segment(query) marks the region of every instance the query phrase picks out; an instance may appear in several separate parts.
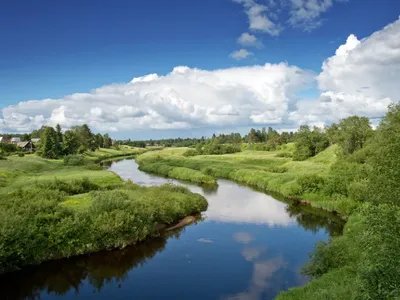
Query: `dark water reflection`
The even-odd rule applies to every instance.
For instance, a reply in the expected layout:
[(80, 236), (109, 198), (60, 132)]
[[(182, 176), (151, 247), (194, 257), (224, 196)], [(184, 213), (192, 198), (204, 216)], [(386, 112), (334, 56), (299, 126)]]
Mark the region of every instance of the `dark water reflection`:
[(148, 185), (160, 184), (170, 182), (187, 185), (192, 191), (204, 194), (209, 203), (209, 208), (203, 215), (203, 220), (162, 237), (122, 250), (105, 252), (47, 263), (18, 272), (7, 274), (0, 277), (0, 291), (1, 299), (37, 298), (46, 299), (60, 298), (69, 299), (226, 299), (272, 299), (281, 290), (306, 283), (307, 279), (300, 275), (299, 271), (318, 240), (325, 240), (331, 235), (340, 233), (343, 224), (336, 216), (307, 207), (303, 208), (276, 200), (270, 196), (229, 181), (219, 180), (217, 188), (201, 187), (139, 172), (134, 160), (124, 160), (110, 165), (110, 169), (125, 179)]

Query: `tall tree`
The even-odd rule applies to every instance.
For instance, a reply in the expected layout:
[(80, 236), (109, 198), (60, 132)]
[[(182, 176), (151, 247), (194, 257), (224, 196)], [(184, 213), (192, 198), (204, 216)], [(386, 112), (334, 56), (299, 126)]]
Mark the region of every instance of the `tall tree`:
[(46, 127), (40, 138), (41, 138), (40, 149), (40, 153), (42, 157), (50, 158), (54, 159), (55, 157), (56, 159), (59, 154), (57, 148), (57, 136), (56, 132), (53, 127)]
[(64, 135), (63, 138), (63, 153), (66, 155), (72, 154), (76, 154), (78, 151), (79, 145), (79, 141), (75, 131), (71, 130), (67, 130)]
[(99, 148), (103, 148), (104, 146), (104, 141), (103, 136), (99, 133), (98, 132), (95, 136), (96, 146)]
[(57, 139), (56, 144), (56, 148), (57, 156), (62, 154), (62, 149), (63, 137), (62, 130), (60, 124), (57, 124), (56, 127), (56, 137)]
[(82, 126), (75, 126), (71, 129), (75, 131), (75, 132), (78, 138), (80, 145), (80, 150), (78, 151), (83, 152), (89, 150), (93, 151), (96, 147), (92, 132), (87, 124), (83, 124)]
[(111, 139), (107, 133), (103, 135), (103, 147), (106, 148), (110, 148), (112, 146), (112, 142)]

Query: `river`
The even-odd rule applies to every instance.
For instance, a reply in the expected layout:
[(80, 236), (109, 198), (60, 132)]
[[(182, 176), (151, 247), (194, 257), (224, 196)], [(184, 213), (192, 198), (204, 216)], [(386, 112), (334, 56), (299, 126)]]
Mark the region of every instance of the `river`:
[(227, 180), (218, 180), (218, 187), (204, 187), (152, 175), (139, 171), (135, 160), (123, 160), (111, 163), (110, 170), (118, 174), (121, 178), (145, 185), (156, 185), (170, 182), (187, 186), (192, 191), (204, 195), (209, 203), (208, 209), (197, 222), (161, 237), (121, 250), (104, 252), (45, 263), (39, 266), (25, 268), (21, 271), (7, 274), (0, 277), (0, 293), (2, 299), (38, 298), (43, 299), (198, 299), (247, 299), (251, 300), (272, 299), (282, 290), (305, 284), (308, 279), (301, 275), (300, 271), (317, 241), (328, 239), (330, 235), (341, 233), (343, 223), (335, 215), (305, 207), (289, 205), (266, 194)]

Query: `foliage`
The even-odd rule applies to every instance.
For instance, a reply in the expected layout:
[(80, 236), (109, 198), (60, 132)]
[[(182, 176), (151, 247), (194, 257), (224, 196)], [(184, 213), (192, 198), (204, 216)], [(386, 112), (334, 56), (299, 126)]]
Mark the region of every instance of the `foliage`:
[(377, 130), (375, 137), (371, 142), (371, 147), (370, 154), (367, 161), (372, 167), (369, 174), (370, 184), (370, 188), (375, 192), (374, 199), (375, 202), (395, 203), (399, 204), (400, 186), (400, 109), (400, 104), (390, 106), (387, 114), (383, 119)]
[[(0, 273), (13, 270), (28, 264), (36, 264), (46, 260), (72, 256), (112, 248), (123, 248), (127, 245), (141, 241), (148, 237), (157, 235), (156, 225), (162, 223), (168, 224), (175, 222), (188, 215), (205, 210), (208, 202), (201, 196), (193, 193), (184, 188), (166, 185), (158, 187), (142, 187), (129, 183), (107, 190), (103, 190), (88, 179), (69, 182), (57, 180), (40, 184), (28, 190), (22, 190), (0, 198), (0, 264)], [(75, 202), (67, 201), (70, 195), (89, 193), (85, 197), (77, 198)]]
[(84, 155), (79, 155), (80, 154), (76, 155), (68, 155), (63, 158), (63, 161), (64, 165), (69, 166), (82, 166), (86, 164), (87, 162), (87, 161)]
[(46, 127), (41, 136), (40, 151), (41, 156), (47, 158), (53, 158), (51, 159), (57, 158), (60, 154), (58, 144), (58, 139), (57, 134), (53, 127)]
[(339, 124), (332, 124), (327, 130), (329, 138), (331, 143), (337, 143), (340, 147), (342, 154), (346, 156), (352, 154), (356, 151), (365, 147), (368, 139), (372, 137), (373, 131), (370, 125), (369, 119), (365, 117), (352, 116), (348, 118), (341, 120)]
[(12, 153), (17, 151), (18, 149), (16, 145), (15, 144), (7, 143), (0, 143), (0, 152), (5, 153)]
[(183, 156), (189, 157), (191, 156), (195, 156), (199, 154), (198, 151), (197, 151), (194, 149), (190, 149), (186, 150), (183, 154)]
[(296, 149), (293, 156), (293, 159), (299, 161), (305, 160), (310, 157), (312, 157), (324, 150), (329, 146), (329, 141), (325, 134), (318, 128), (315, 126), (312, 132), (307, 125), (302, 125), (296, 135)]

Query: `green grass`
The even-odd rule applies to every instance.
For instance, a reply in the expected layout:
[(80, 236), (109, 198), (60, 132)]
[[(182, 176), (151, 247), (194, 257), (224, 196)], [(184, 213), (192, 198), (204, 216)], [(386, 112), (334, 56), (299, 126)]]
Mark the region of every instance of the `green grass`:
[(338, 212), (344, 216), (348, 216), (357, 205), (352, 200), (342, 197), (328, 197), (315, 192), (304, 192), (298, 182), (303, 176), (317, 175), (323, 177), (329, 176), (331, 165), (337, 161), (336, 152), (337, 146), (331, 146), (317, 155), (305, 161), (294, 161), (289, 157), (280, 157), (279, 153), (294, 153), (294, 144), (283, 145), (278, 151), (245, 151), (233, 154), (219, 155), (202, 155), (191, 157), (182, 156), (188, 148), (171, 148), (145, 153), (136, 158), (141, 170), (159, 174), (165, 176), (197, 182), (204, 182), (201, 178), (205, 175), (212, 178), (206, 180), (212, 181), (212, 179), (223, 178), (229, 179), (256, 187), (265, 191), (279, 193), (286, 197), (301, 199), (306, 201), (319, 208)]

